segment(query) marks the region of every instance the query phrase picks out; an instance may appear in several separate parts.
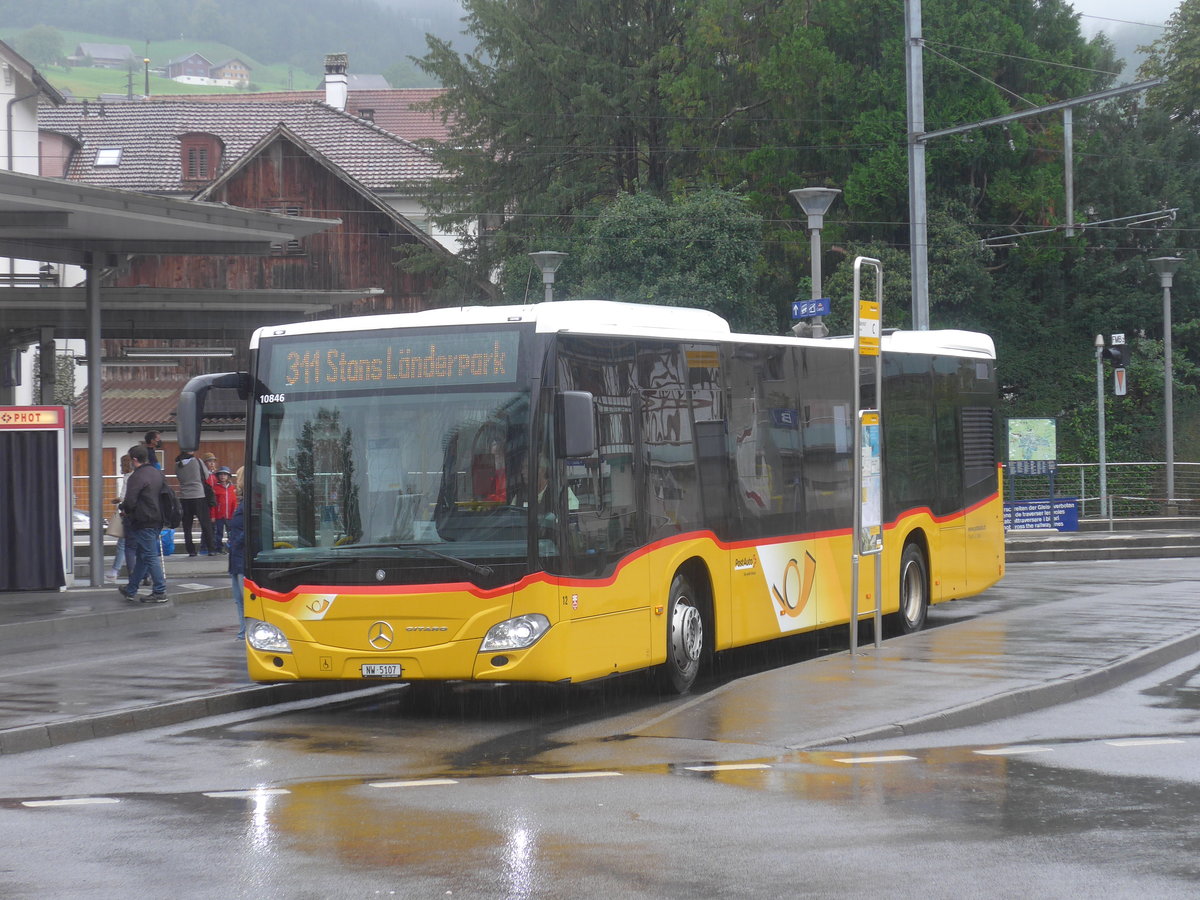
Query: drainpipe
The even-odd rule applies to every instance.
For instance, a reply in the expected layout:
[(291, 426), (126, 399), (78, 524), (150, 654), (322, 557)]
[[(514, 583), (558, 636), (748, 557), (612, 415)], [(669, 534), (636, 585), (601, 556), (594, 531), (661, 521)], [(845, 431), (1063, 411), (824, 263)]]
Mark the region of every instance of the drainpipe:
[(10, 172), (14, 170), (14, 161), (13, 140), (14, 136), (13, 111), (15, 105), (28, 99), (38, 96), (41, 92), (36, 90), (31, 93), (23, 96), (15, 96), (7, 102), (6, 118), (8, 147), (7, 162), (7, 168)]
[[(13, 111), (16, 104), (37, 96), (42, 92), (35, 90), (31, 93), (23, 96), (15, 96), (8, 101), (6, 112), (7, 144), (7, 171), (14, 171), (14, 150), (13, 146), (14, 134)], [(8, 272), (11, 277), (15, 271), (15, 259), (8, 257)]]

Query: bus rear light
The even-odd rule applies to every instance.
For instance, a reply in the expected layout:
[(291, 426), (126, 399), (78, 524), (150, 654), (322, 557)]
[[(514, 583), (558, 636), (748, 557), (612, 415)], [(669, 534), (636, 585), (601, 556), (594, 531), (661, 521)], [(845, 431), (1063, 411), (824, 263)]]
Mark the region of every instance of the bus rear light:
[(514, 650), (524, 649), (532, 645), (550, 629), (550, 622), (546, 616), (538, 614), (532, 614), (512, 618), (491, 627), (484, 638), (479, 652)]
[(257, 650), (278, 653), (291, 653), (292, 650), (288, 641), (282, 632), (275, 626), (263, 621), (253, 621), (247, 628), (246, 637), (250, 646)]

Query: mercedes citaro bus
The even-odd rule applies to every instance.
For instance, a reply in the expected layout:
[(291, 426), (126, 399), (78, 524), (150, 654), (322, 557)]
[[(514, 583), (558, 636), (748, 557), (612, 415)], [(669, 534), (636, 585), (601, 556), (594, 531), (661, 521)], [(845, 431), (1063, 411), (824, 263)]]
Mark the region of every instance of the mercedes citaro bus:
[[(713, 652), (850, 622), (856, 414), (877, 398), (854, 396), (853, 341), (737, 334), (718, 315), (702, 310), (593, 301), (564, 301), (521, 306), (474, 307), (319, 321), (259, 329), (251, 338), (251, 371), (196, 377), (179, 398), (181, 447), (196, 447), (206, 392), (236, 386), (248, 403), (245, 475), (247, 656), (255, 680), (358, 679), (578, 682), (655, 668), (669, 688), (685, 692)], [(995, 437), (996, 368), (991, 338), (962, 330), (888, 333), (882, 340), (882, 554), (863, 563), (882, 566), (882, 610), (894, 632), (920, 630), (929, 604), (974, 595), (997, 581), (1004, 572), (1003, 520)]]

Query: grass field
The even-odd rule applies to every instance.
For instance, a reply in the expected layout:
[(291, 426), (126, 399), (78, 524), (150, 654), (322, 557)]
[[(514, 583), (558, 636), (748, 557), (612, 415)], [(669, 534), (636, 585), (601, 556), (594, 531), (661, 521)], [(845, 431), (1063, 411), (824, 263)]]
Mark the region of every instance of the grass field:
[[(132, 90), (135, 96), (142, 96), (145, 86), (145, 71), (140, 59), (148, 57), (151, 61), (150, 94), (155, 95), (237, 92), (242, 89), (211, 86), (182, 84), (154, 74), (155, 69), (163, 69), (169, 61), (197, 52), (215, 64), (237, 57), (251, 68), (251, 85), (261, 91), (313, 90), (320, 81), (322, 76), (281, 65), (264, 65), (233, 47), (215, 42), (186, 40), (150, 42), (131, 40), (110, 36), (62, 30), (64, 49), (71, 55), (80, 42), (128, 44), (139, 61), (132, 77)], [(95, 98), (102, 94), (126, 94), (129, 89), (130, 74), (125, 71), (51, 65), (38, 67), (38, 71), (57, 89), (78, 98)], [(23, 29), (0, 28), (0, 38), (8, 42)], [(313, 67), (319, 69), (324, 60), (313, 60)]]

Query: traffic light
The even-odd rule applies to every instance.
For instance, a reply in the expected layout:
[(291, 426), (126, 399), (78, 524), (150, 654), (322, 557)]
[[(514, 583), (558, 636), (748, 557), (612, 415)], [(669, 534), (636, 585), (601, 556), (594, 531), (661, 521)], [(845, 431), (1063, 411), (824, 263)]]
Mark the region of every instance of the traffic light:
[(1127, 363), (1127, 358), (1126, 345), (1119, 345), (1101, 349), (1101, 358), (1110, 362), (1117, 367), (1125, 367)]
[(1116, 367), (1120, 368), (1124, 368), (1128, 367), (1130, 356), (1130, 344), (1122, 342), (1111, 346), (1102, 348), (1100, 352), (1102, 359), (1109, 361)]

